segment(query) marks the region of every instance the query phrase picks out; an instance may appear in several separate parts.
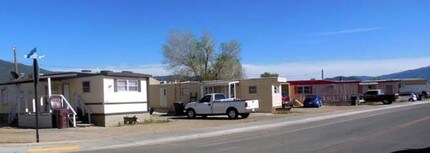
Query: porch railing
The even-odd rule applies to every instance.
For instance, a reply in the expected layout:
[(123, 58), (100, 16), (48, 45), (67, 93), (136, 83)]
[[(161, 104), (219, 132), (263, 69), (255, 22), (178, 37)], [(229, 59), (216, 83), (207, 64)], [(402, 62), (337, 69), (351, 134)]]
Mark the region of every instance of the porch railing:
[(76, 128), (76, 117), (77, 113), (76, 112), (70, 104), (69, 102), (63, 95), (59, 94), (52, 94), (51, 97), (48, 98), (50, 98), (54, 96), (58, 96), (61, 97), (61, 108), (65, 108), (71, 111), (72, 118), (70, 119), (70, 116), (69, 118), (72, 123), (74, 128), (75, 126)]
[(90, 108), (85, 104), (85, 102), (80, 95), (76, 95), (75, 97), (76, 101), (78, 104), (78, 105), (82, 110), (82, 114), (87, 114), (88, 118), (88, 123), (91, 124), (91, 116), (92, 112)]

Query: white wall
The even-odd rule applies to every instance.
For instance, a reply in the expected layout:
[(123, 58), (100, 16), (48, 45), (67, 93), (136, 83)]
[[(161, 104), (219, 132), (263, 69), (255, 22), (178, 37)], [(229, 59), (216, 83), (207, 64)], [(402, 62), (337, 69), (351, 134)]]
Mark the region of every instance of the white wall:
[(105, 113), (114, 113), (131, 112), (138, 112), (147, 111), (147, 103), (136, 103), (132, 104), (118, 104), (112, 105), (106, 104), (104, 105), (104, 109)]
[[(104, 78), (104, 113), (108, 114), (110, 113), (133, 112), (137, 112), (148, 111), (147, 108), (147, 89), (148, 89), (146, 80), (140, 80), (140, 92), (136, 91), (119, 91), (115, 92), (114, 89), (114, 78)], [(136, 80), (136, 78), (122, 78), (120, 79), (131, 80)], [(137, 102), (138, 103), (133, 103), (133, 102)], [(114, 104), (109, 104), (109, 103), (113, 103)], [(125, 104), (120, 104), (123, 103)]]
[(426, 85), (405, 85), (403, 86), (399, 89), (401, 93), (402, 92), (414, 92), (421, 93), (423, 91), (428, 91), (428, 86)]

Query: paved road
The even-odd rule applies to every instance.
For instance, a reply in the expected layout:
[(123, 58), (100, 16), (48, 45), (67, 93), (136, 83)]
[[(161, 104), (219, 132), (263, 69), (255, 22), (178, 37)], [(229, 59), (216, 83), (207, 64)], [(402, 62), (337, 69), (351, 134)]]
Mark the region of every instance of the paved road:
[(385, 152), (408, 151), (416, 151), (411, 149), (422, 149), (418, 151), (430, 152), (430, 104), (426, 104), (369, 113), (327, 120), (310, 123), (279, 128), (248, 132), (217, 137), (191, 140), (187, 141), (147, 146), (141, 146), (94, 151), (102, 153), (110, 152), (133, 153), (135, 152), (162, 153), (168, 152), (173, 153), (198, 153), (202, 152), (209, 153), (233, 152), (238, 153), (273, 153), (296, 152), (317, 152), (321, 153), (332, 152), (346, 152), (350, 153), (359, 152)]

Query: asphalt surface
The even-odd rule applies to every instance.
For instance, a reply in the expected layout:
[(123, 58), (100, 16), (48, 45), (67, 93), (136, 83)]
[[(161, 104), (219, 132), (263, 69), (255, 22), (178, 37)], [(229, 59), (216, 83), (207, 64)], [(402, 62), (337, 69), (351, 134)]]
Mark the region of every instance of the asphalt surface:
[(332, 152), (346, 152), (350, 153), (361, 152), (430, 152), (430, 104), (424, 104), (397, 108), (364, 113), (312, 122), (251, 131), (206, 138), (184, 140), (182, 141), (174, 141), (153, 145), (134, 145), (126, 147), (104, 149), (100, 150), (92, 150), (87, 152), (97, 152), (102, 153), (111, 152), (132, 153), (136, 152), (161, 153), (167, 152), (176, 153), (197, 153), (201, 152), (210, 153), (230, 152), (241, 153), (254, 153), (269, 152), (274, 153), (297, 152), (317, 152), (321, 153)]

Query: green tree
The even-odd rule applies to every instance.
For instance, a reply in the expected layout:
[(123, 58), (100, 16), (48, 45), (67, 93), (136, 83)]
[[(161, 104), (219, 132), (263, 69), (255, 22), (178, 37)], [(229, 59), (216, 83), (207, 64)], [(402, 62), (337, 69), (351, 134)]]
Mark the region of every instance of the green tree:
[(259, 76), (263, 78), (264, 77), (278, 77), (279, 75), (280, 74), (274, 73), (265, 72)]
[(235, 41), (231, 41), (227, 43), (220, 43), (220, 50), (216, 51), (216, 42), (209, 32), (203, 32), (201, 37), (197, 38), (190, 32), (187, 30), (183, 31), (171, 31), (166, 42), (162, 47), (164, 58), (164, 63), (167, 63), (168, 67), (167, 68), (174, 71), (175, 75), (182, 76), (187, 76), (182, 78), (193, 77), (197, 80), (239, 79), (244, 77), (244, 72), (240, 60), (240, 55), (241, 47), (239, 42)]

